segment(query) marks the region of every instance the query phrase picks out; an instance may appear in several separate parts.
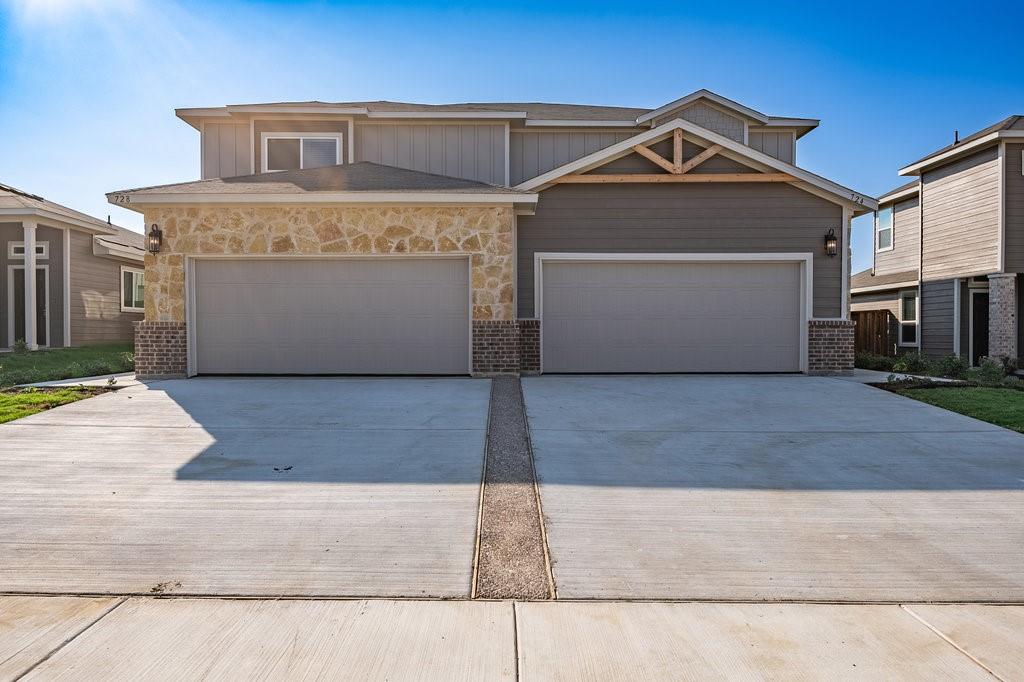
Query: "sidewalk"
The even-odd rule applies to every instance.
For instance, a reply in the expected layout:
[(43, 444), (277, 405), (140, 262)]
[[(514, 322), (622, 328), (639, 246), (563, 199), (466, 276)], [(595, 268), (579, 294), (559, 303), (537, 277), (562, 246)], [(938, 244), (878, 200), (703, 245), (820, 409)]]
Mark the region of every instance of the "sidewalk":
[(935, 679), (980, 680), (1024, 678), (1024, 606), (971, 605), (869, 605), (716, 603), (303, 600), (0, 596), (0, 679), (290, 679), (294, 678), (491, 680), (746, 679), (783, 678), (854, 679)]

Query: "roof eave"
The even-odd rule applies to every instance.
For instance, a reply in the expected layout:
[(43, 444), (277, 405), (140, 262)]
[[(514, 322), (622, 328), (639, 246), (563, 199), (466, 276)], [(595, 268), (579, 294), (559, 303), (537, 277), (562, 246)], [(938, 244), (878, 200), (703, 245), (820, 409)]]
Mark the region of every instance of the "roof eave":
[(32, 220), (42, 220), (70, 226), (98, 234), (115, 234), (116, 230), (99, 220), (88, 221), (40, 208), (30, 207), (20, 208), (0, 208), (0, 218), (7, 220), (15, 220), (20, 217)]
[(983, 149), (1004, 139), (1017, 139), (1024, 140), (1024, 130), (1004, 130), (994, 132), (972, 141), (963, 143), (958, 147), (927, 156), (920, 160), (900, 169), (897, 173), (902, 176), (918, 175), (922, 172), (936, 166), (942, 165), (970, 153)]
[(142, 213), (144, 207), (183, 205), (230, 205), (273, 204), (360, 205), (388, 204), (425, 205), (473, 204), (478, 205), (516, 205), (536, 204), (539, 196), (535, 193), (463, 193), (441, 192), (342, 192), (258, 194), (248, 193), (151, 193), (111, 192), (106, 195), (109, 203)]

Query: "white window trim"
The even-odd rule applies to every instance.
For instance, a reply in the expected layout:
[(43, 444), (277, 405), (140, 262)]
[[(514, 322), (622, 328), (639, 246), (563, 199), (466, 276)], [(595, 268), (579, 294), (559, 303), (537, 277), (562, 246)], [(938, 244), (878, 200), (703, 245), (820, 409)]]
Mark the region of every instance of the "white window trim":
[[(119, 280), (120, 300), (119, 298), (121, 312), (131, 312), (136, 313), (145, 311), (145, 307), (124, 306), (124, 274), (127, 272), (133, 273), (133, 275), (140, 275), (145, 276), (145, 272), (143, 269), (121, 266)], [(134, 285), (134, 276), (133, 278), (133, 287)], [(143, 285), (145, 288), (145, 281)]]
[[(877, 253), (889, 252), (894, 249), (895, 241), (895, 206), (891, 206), (884, 208), (880, 208), (875, 212), (874, 223), (874, 246)], [(890, 245), (885, 248), (880, 248), (879, 243), (878, 214), (884, 210), (890, 210), (892, 217), (888, 230), (890, 234)]]
[[(918, 347), (920, 344), (920, 299), (916, 290), (907, 290), (899, 293), (899, 328), (898, 345), (901, 347)], [(915, 299), (915, 318), (912, 320), (903, 320), (904, 308), (903, 302), (905, 298), (911, 298)], [(915, 333), (915, 339), (912, 343), (903, 341), (903, 326), (913, 326)]]
[[(36, 339), (39, 348), (49, 348), (50, 340), (50, 281), (48, 264), (36, 265), (36, 270), (44, 270), (44, 278), (45, 292), (44, 319), (45, 339)], [(14, 293), (15, 286), (14, 277), (24, 277), (25, 264), (10, 264), (8, 268), (8, 310), (13, 311), (15, 306)], [(10, 314), (8, 318), (8, 348), (13, 348), (15, 341), (15, 328), (14, 315)], [(37, 297), (41, 294), (37, 290)], [(22, 274), (16, 274), (20, 270)]]
[(268, 139), (299, 139), (299, 161), (301, 170), (303, 160), (302, 139), (335, 139), (336, 164), (343, 163), (342, 152), (342, 141), (345, 134), (338, 132), (318, 132), (308, 131), (306, 132), (261, 132), (261, 172), (265, 173), (272, 172), (281, 172), (295, 169), (280, 169), (272, 170), (268, 168)]
[[(24, 260), (25, 256), (24, 251), (24, 241), (9, 241), (7, 252), (8, 258), (14, 260)], [(49, 253), (49, 241), (36, 241), (36, 252), (36, 259), (48, 259)], [(22, 247), (22, 254), (16, 254), (14, 248)]]

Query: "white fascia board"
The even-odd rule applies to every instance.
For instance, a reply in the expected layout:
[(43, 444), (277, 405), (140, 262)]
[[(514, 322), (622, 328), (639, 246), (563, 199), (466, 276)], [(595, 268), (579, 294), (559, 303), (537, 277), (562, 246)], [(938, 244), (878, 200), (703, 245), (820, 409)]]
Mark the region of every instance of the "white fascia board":
[(81, 228), (99, 234), (115, 234), (116, 230), (99, 221), (94, 223), (38, 208), (22, 207), (24, 208), (8, 208), (0, 209), (0, 216), (8, 217), (14, 219), (18, 217), (25, 217), (31, 220), (43, 220)]
[(528, 127), (629, 127), (634, 128), (639, 126), (636, 120), (572, 120), (550, 119), (528, 119), (524, 125)]
[(877, 285), (862, 287), (852, 288), (850, 293), (855, 295), (865, 293), (882, 291), (916, 287), (920, 284), (918, 280), (914, 280), (912, 281), (908, 281), (882, 285)]
[(225, 108), (230, 113), (263, 114), (311, 114), (344, 115), (367, 114), (367, 109), (363, 107), (303, 106), (251, 105), (229, 105)]
[(916, 184), (915, 186), (883, 195), (878, 198), (879, 205), (896, 202), (919, 194), (919, 188)]
[(175, 109), (176, 116), (180, 118), (189, 117), (230, 117), (229, 111), (224, 107), (213, 107), (211, 108), (181, 108)]
[(571, 173), (585, 172), (633, 152), (634, 145), (655, 142), (668, 137), (677, 127), (692, 137), (710, 144), (716, 144), (731, 152), (731, 155), (792, 176), (837, 198), (843, 203), (851, 205), (855, 211), (877, 210), (877, 201), (866, 194), (859, 193), (805, 170), (775, 158), (683, 119), (675, 119), (650, 130), (641, 133), (519, 184), (513, 188), (522, 191), (535, 191), (544, 189), (558, 178)]
[(528, 113), (519, 111), (456, 111), (448, 110), (440, 112), (424, 110), (416, 111), (377, 112), (371, 111), (366, 113), (368, 118), (387, 119), (516, 119), (525, 119)]
[(821, 124), (819, 119), (787, 118), (783, 119), (770, 119), (761, 125), (765, 127), (796, 127), (800, 128), (807, 127), (816, 127)]
[(144, 252), (140, 249), (131, 249), (128, 247), (119, 247), (119, 245), (103, 243), (94, 238), (93, 245), (93, 255), (100, 257), (108, 257), (133, 260), (139, 262), (144, 262)]
[(1006, 130), (994, 132), (972, 141), (960, 145), (943, 153), (930, 156), (918, 162), (902, 168), (898, 171), (898, 175), (917, 175), (926, 168), (962, 155), (993, 143), (1001, 139), (1019, 139), (1024, 140), (1024, 130)]
[(722, 107), (741, 114), (760, 123), (765, 124), (770, 120), (766, 115), (736, 102), (729, 100), (706, 89), (701, 89), (667, 104), (637, 118), (637, 123), (643, 123), (654, 119), (663, 114), (702, 98), (706, 98)]
[[(136, 206), (226, 204), (238, 205), (259, 204), (464, 204), (510, 205), (535, 204), (538, 199), (538, 194), (464, 194), (417, 192), (326, 192), (311, 194), (261, 194), (241, 193), (147, 194), (117, 193), (108, 195), (108, 201), (123, 208), (138, 210)], [(120, 198), (128, 197), (128, 204), (112, 200), (115, 195)]]

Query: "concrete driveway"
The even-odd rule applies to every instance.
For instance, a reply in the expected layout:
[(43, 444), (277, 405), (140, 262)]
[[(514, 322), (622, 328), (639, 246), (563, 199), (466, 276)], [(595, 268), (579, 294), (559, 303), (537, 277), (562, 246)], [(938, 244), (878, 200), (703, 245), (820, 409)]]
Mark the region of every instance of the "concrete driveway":
[(7, 592), (154, 593), (251, 595), (412, 596), (469, 596), (490, 382), (470, 379), (249, 379), (208, 378), (161, 382), (129, 388), (0, 426), (0, 590)]
[(795, 376), (541, 376), (523, 382), (555, 580), (559, 598), (893, 601), (1024, 601), (1024, 436), (848, 380)]

